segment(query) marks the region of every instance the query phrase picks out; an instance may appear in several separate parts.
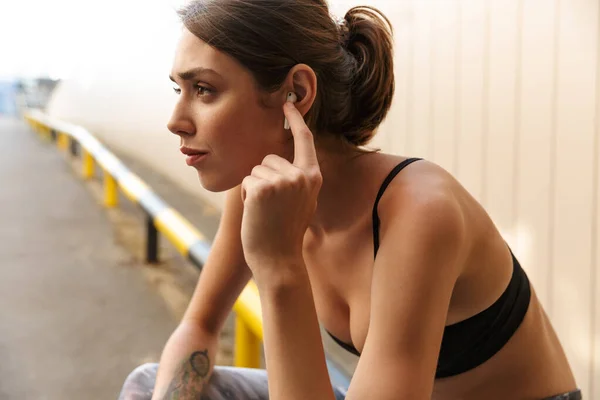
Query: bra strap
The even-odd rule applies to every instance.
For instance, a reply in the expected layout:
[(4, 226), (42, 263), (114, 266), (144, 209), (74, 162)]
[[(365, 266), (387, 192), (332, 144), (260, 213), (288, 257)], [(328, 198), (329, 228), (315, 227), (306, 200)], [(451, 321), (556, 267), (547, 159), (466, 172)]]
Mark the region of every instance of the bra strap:
[(378, 205), (380, 200), (386, 189), (389, 185), (395, 176), (403, 169), (409, 165), (416, 161), (421, 160), (421, 158), (408, 158), (396, 166), (387, 176), (383, 182), (378, 192), (373, 209), (372, 215), (373, 223), (373, 231), (374, 253), (376, 257), (379, 246), (379, 230), (380, 222), (377, 211)]

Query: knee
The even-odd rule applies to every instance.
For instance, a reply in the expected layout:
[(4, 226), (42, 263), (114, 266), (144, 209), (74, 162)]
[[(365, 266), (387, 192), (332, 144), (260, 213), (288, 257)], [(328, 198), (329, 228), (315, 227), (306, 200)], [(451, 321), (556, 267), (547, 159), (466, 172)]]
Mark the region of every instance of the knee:
[(158, 367), (158, 363), (146, 363), (135, 368), (127, 377), (122, 387), (119, 400), (150, 399), (154, 388)]
[(268, 399), (268, 392), (267, 375), (265, 370), (251, 369), (221, 366), (216, 366), (208, 383), (203, 392), (203, 399), (218, 400), (225, 400), (234, 398), (247, 399), (264, 400)]
[(155, 380), (159, 364), (157, 363), (145, 363), (135, 368), (128, 376), (126, 380), (141, 381), (146, 381), (151, 378)]

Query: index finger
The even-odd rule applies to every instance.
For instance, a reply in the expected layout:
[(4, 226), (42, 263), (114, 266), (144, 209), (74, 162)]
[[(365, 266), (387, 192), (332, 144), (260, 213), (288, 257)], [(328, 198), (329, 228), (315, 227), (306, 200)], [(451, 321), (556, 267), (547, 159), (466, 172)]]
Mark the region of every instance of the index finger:
[(288, 120), (294, 140), (294, 157), (293, 164), (303, 169), (307, 169), (311, 167), (318, 166), (318, 162), (314, 142), (314, 138), (312, 133), (306, 124), (301, 114), (291, 102), (286, 102), (283, 107), (285, 115)]

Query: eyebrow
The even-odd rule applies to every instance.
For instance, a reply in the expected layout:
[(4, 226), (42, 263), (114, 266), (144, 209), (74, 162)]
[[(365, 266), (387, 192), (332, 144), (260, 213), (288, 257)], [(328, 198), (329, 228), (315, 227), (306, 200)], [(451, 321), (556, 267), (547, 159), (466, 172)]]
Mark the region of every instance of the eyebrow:
[[(198, 75), (207, 73), (209, 74), (213, 74), (220, 77), (218, 73), (212, 69), (203, 67), (198, 67), (182, 72), (176, 74), (182, 80), (187, 81), (195, 79)], [(175, 82), (174, 76), (169, 75), (169, 79), (174, 82)]]

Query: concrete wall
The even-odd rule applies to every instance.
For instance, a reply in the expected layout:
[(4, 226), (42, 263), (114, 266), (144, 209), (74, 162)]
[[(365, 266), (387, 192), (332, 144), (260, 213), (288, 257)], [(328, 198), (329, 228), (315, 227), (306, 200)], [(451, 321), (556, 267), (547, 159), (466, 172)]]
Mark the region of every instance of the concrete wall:
[[(577, 378), (586, 398), (600, 398), (600, 280), (598, 250), (600, 245), (598, 204), (600, 143), (599, 138), (599, 0), (371, 0), (366, 3), (378, 6), (391, 18), (395, 27), (397, 88), (394, 106), (374, 143), (389, 152), (426, 157), (451, 171), (486, 207), (526, 269), (565, 346)], [(170, 60), (169, 46), (160, 49), (150, 48), (139, 59), (121, 63), (86, 86), (73, 81), (59, 89), (53, 111), (93, 128), (104, 140), (148, 161), (188, 189), (205, 196), (191, 172), (177, 154), (177, 140), (164, 128), (173, 102), (168, 93), (167, 68), (152, 68), (154, 61)], [(362, 2), (332, 1), (334, 13), (341, 16), (349, 6)], [(215, 204), (220, 204), (221, 196), (209, 196)], [(122, 79), (115, 76), (124, 71)]]
[[(391, 115), (382, 128), (377, 143), (389, 152), (427, 157), (451, 171), (486, 207), (527, 271), (564, 344), (578, 381), (587, 398), (600, 398), (600, 270), (598, 258), (599, 120), (598, 78), (599, 68), (599, 2), (595, 0), (404, 0), (390, 10), (396, 29), (396, 97)], [(389, 2), (380, 1), (382, 10), (389, 9)]]

